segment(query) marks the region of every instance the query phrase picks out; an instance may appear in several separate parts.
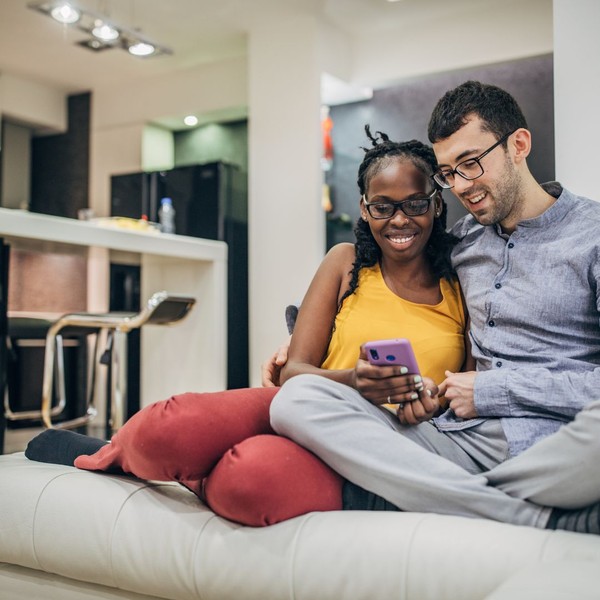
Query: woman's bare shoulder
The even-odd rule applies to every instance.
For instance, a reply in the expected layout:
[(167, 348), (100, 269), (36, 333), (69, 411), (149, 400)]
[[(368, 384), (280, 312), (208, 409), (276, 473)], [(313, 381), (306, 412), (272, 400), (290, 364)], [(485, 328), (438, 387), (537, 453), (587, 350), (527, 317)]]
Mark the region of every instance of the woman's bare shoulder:
[(356, 260), (355, 244), (347, 242), (343, 242), (335, 245), (328, 251), (326, 259), (341, 263), (348, 263), (352, 264)]

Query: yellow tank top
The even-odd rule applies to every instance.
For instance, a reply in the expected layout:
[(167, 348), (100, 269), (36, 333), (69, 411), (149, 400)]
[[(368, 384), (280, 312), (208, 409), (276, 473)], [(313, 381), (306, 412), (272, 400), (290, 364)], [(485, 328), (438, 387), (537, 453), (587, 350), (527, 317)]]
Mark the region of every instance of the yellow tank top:
[(361, 344), (368, 341), (395, 338), (406, 338), (410, 340), (422, 375), (429, 377), (439, 384), (445, 377), (445, 370), (459, 371), (465, 359), (464, 338), (466, 320), (458, 282), (450, 283), (445, 279), (440, 279), (440, 287), (443, 298), (438, 305), (417, 304), (398, 297), (385, 284), (379, 265), (363, 269), (359, 272), (359, 285), (355, 293), (345, 299), (335, 321), (335, 327), (322, 368), (331, 370), (353, 368), (357, 361)]

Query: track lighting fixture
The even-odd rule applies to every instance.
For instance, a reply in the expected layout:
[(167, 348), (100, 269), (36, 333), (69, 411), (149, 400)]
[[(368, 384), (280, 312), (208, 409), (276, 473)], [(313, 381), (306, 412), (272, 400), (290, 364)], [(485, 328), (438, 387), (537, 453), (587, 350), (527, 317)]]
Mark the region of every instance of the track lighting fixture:
[(114, 48), (120, 48), (126, 50), (132, 55), (139, 57), (155, 56), (173, 53), (170, 49), (155, 43), (141, 35), (137, 30), (124, 27), (111, 21), (108, 17), (79, 6), (74, 2), (63, 0), (48, 0), (44, 1), (31, 2), (27, 7), (50, 17), (59, 23), (71, 26), (87, 34), (86, 38), (75, 43), (81, 46), (96, 51)]

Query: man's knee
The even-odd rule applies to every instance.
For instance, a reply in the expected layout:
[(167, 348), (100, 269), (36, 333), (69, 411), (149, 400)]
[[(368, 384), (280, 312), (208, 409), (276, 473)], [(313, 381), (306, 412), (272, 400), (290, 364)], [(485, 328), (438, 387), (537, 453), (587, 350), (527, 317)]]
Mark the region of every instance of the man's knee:
[(285, 383), (275, 397), (270, 406), (270, 419), (272, 428), (278, 433), (284, 435), (289, 435), (291, 426), (298, 425), (305, 415), (311, 413), (310, 404), (318, 397), (323, 395), (321, 388), (331, 382), (321, 376), (306, 374), (302, 374), (294, 377)]

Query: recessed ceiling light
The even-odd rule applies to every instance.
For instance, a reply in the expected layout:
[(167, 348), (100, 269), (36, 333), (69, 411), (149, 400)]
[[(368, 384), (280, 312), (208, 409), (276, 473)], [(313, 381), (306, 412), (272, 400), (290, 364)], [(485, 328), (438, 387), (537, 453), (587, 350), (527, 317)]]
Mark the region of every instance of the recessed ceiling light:
[(93, 29), (92, 30), (92, 34), (97, 38), (103, 41), (107, 42), (116, 40), (120, 35), (118, 30), (114, 27), (109, 24), (104, 22), (100, 20), (97, 20)]
[(77, 10), (67, 3), (63, 3), (53, 8), (50, 13), (52, 17), (57, 21), (64, 24), (72, 24), (77, 22), (81, 18), (81, 13)]
[(136, 56), (149, 56), (155, 52), (155, 47), (151, 44), (144, 42), (140, 41), (129, 46), (128, 51), (132, 54)]
[(197, 117), (193, 115), (189, 115), (184, 118), (184, 124), (188, 126), (194, 126), (198, 124), (198, 119)]

